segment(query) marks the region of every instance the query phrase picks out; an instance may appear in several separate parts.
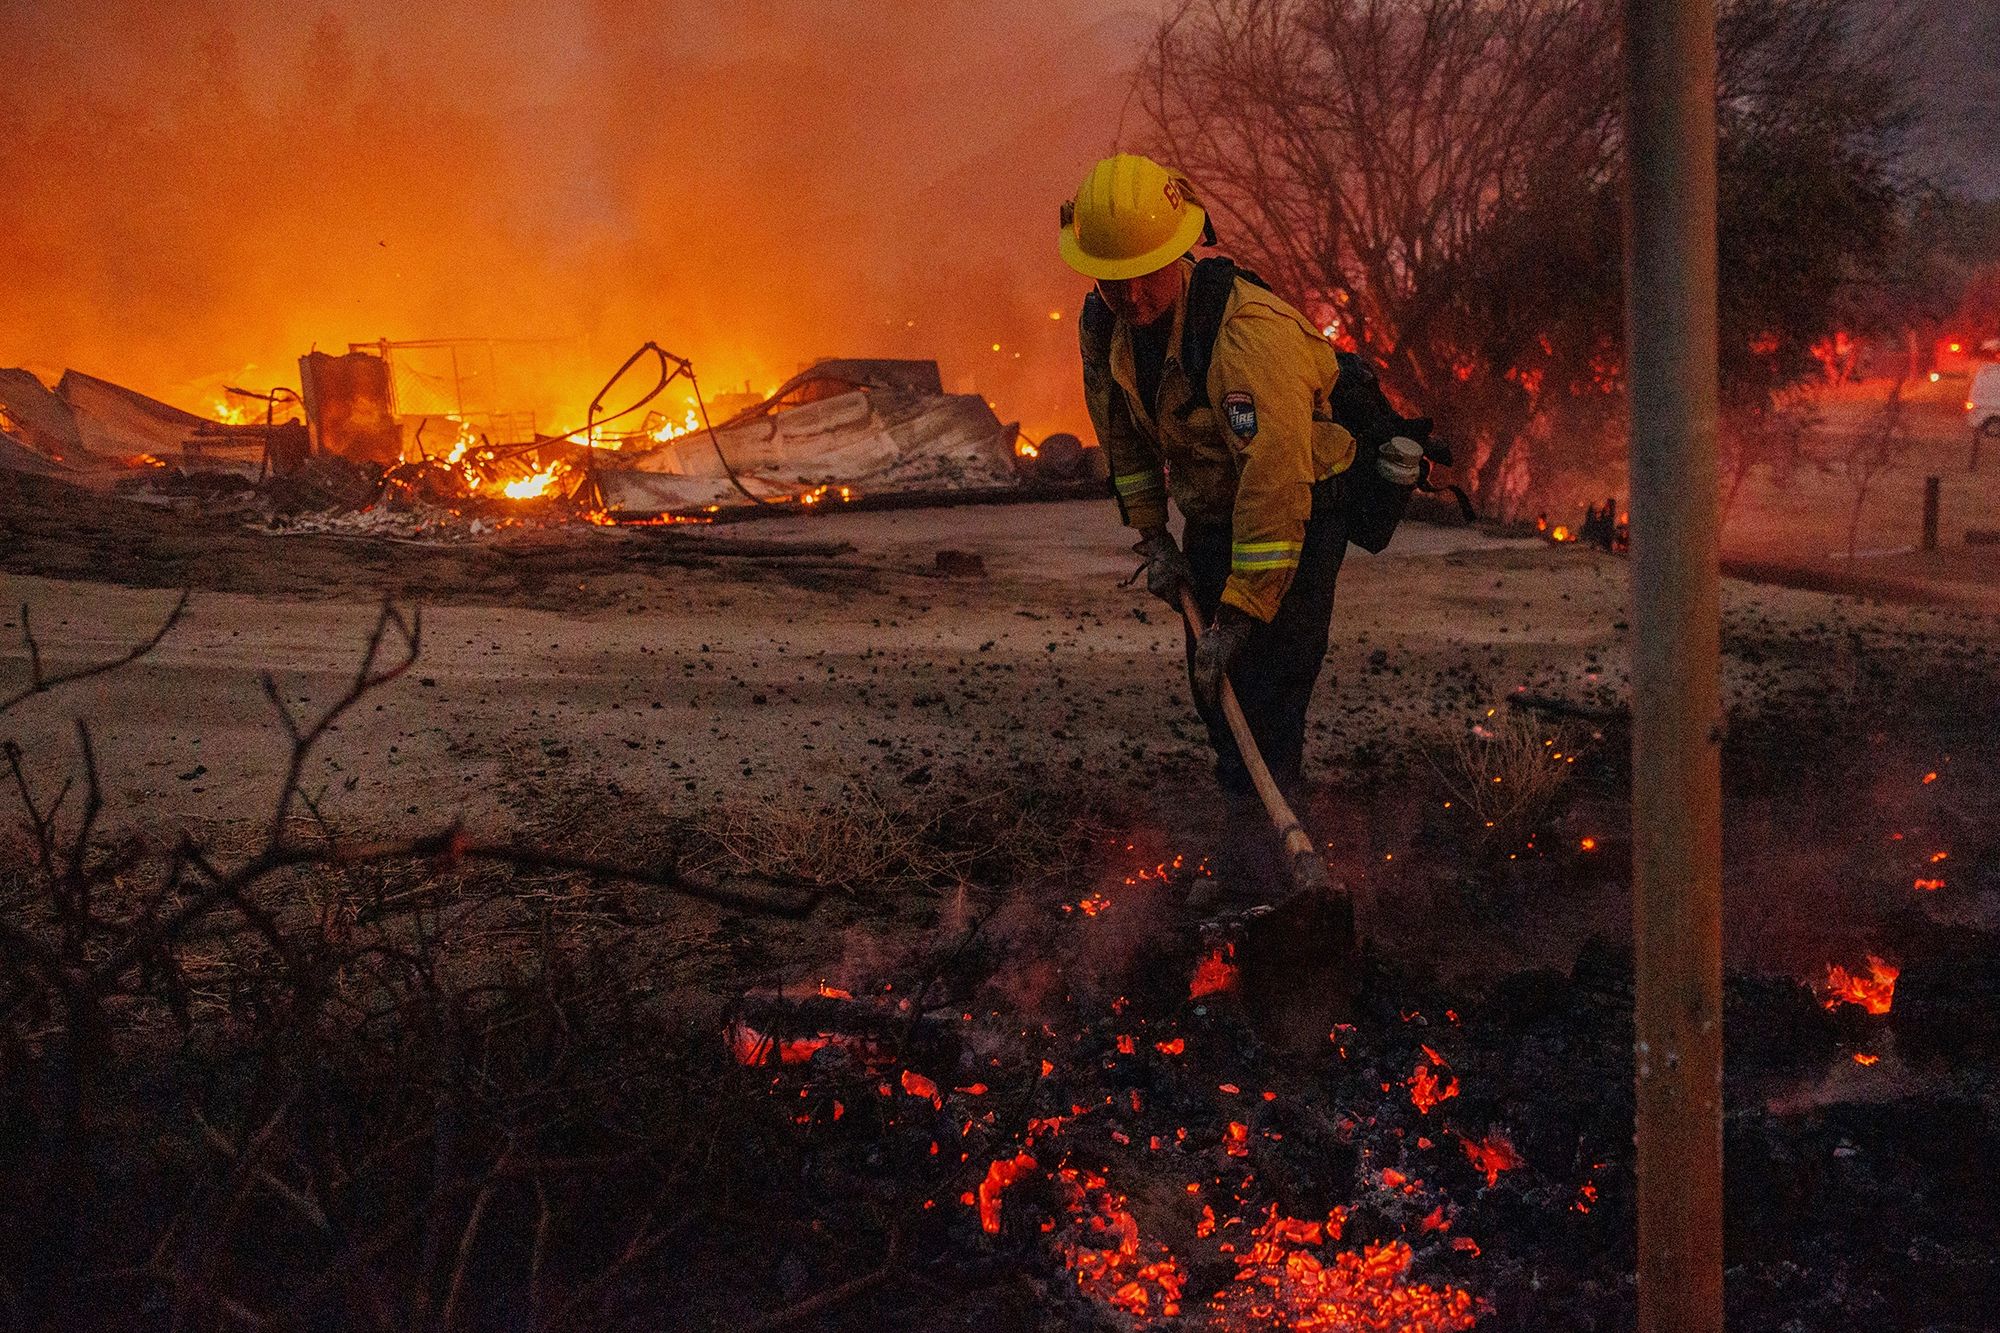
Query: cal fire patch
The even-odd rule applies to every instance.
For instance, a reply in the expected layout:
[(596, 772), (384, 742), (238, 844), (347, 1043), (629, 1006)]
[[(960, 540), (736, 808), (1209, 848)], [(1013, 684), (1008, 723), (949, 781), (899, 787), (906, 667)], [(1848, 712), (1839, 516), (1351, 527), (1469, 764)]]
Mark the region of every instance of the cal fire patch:
[(1245, 440), (1252, 438), (1258, 430), (1254, 400), (1250, 393), (1242, 391), (1232, 391), (1223, 397), (1222, 404), (1228, 426), (1233, 433)]

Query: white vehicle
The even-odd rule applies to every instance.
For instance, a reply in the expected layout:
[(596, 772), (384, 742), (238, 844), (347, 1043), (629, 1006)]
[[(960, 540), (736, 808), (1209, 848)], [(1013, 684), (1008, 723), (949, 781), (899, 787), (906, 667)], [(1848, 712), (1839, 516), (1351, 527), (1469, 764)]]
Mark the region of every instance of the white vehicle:
[(2000, 438), (2000, 363), (1991, 363), (1978, 366), (1972, 377), (1965, 404), (1968, 424), (1974, 431), (1990, 438)]

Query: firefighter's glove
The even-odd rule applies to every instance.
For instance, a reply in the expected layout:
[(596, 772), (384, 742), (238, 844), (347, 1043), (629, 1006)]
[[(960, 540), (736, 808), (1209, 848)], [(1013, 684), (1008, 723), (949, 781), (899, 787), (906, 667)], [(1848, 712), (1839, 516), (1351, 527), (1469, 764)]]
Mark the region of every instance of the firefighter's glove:
[(1192, 572), (1185, 556), (1170, 534), (1163, 528), (1148, 529), (1133, 549), (1145, 562), (1133, 579), (1143, 577), (1147, 591), (1178, 611), (1181, 604), (1180, 597), (1182, 587), (1191, 585)]
[(1415, 487), (1421, 478), (1422, 447), (1418, 442), (1402, 436), (1396, 436), (1381, 445), (1378, 451), (1375, 464), (1377, 473), (1383, 480), (1400, 487)]
[(1222, 684), (1249, 637), (1259, 622), (1235, 606), (1226, 603), (1220, 607), (1215, 621), (1203, 634), (1196, 648), (1193, 665), (1193, 682), (1198, 699), (1206, 709), (1219, 708)]

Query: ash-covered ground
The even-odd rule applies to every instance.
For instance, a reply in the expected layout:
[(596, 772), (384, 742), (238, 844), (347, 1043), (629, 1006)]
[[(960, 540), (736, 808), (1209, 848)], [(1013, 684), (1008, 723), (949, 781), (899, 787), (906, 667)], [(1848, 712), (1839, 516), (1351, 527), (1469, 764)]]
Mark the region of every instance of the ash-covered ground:
[[(108, 844), (141, 847), (99, 895), (144, 894), (147, 867), (185, 832), (223, 861), (260, 846), (289, 746), (258, 677), (303, 717), (345, 691), (383, 592), (424, 607), (419, 661), (340, 719), (302, 773), (297, 839), (393, 839), (449, 824), (641, 869), (672, 863), (812, 893), (802, 918), (731, 909), (604, 874), (438, 864), (287, 870), (264, 908), (192, 931), (172, 970), (120, 979), (90, 1117), (56, 1134), (78, 1030), (18, 963), (8, 977), (10, 1170), (46, 1189), (0, 1236), (16, 1322), (240, 1318), (323, 1326), (662, 1327), (953, 1328), (1621, 1329), (1632, 1324), (1625, 564), (1589, 550), (1412, 523), (1385, 557), (1350, 554), (1315, 719), (1308, 821), (1356, 900), (1367, 951), (1330, 973), (1304, 931), (1274, 934), (1232, 916), (1269, 895), (1269, 860), (1212, 793), (1172, 618), (1119, 580), (1135, 565), (1107, 504), (1076, 503), (792, 518), (725, 529), (534, 533), (471, 549), (213, 534), (150, 515), (101, 517), (95, 536), (61, 544), (11, 510), (6, 601), (26, 604), (49, 669), (112, 658), (151, 632), (183, 583), (197, 589), (184, 621), (140, 663), (28, 701), (0, 720), (44, 797), (78, 768), (73, 718), (89, 718)], [(1729, 1303), (1736, 1329), (1974, 1329), (1994, 1326), (1996, 1101), (2000, 627), (1989, 616), (1726, 583)], [(26, 837), (4, 882), (14, 923), (61, 934)]]

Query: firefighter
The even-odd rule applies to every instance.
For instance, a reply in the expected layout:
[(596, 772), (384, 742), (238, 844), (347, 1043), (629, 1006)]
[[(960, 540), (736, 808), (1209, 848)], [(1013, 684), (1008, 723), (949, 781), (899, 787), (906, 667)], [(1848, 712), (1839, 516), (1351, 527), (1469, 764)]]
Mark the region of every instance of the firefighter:
[[(1262, 756), (1282, 788), (1298, 793), (1308, 704), (1327, 649), (1335, 586), (1347, 539), (1339, 498), (1342, 476), (1357, 456), (1354, 436), (1332, 420), (1327, 399), (1339, 372), (1335, 349), (1305, 317), (1225, 259), (1192, 260), (1196, 242), (1214, 243), (1207, 216), (1185, 177), (1142, 156), (1119, 154), (1096, 164), (1061, 213), (1060, 256), (1097, 285), (1085, 302), (1080, 336), (1088, 411), (1107, 457), (1124, 524), (1136, 530), (1147, 590), (1181, 612), (1181, 586), (1190, 587), (1207, 627), (1200, 639), (1185, 633), (1190, 686), (1217, 756), (1216, 777), (1227, 795), (1246, 802), (1255, 796), (1247, 772), (1220, 709), (1220, 682), (1230, 680)], [(1185, 519), (1181, 545), (1168, 532), (1169, 497)]]

